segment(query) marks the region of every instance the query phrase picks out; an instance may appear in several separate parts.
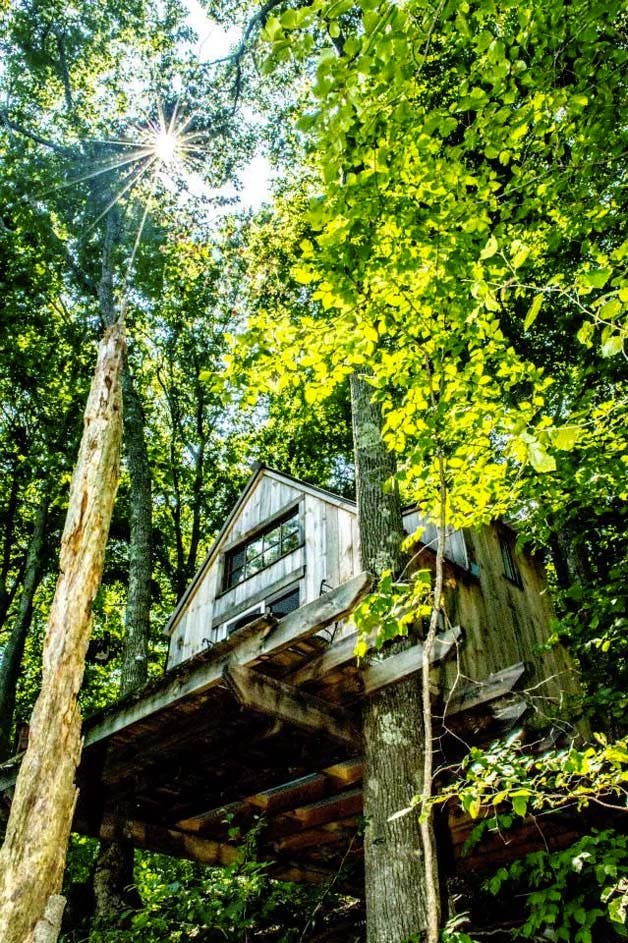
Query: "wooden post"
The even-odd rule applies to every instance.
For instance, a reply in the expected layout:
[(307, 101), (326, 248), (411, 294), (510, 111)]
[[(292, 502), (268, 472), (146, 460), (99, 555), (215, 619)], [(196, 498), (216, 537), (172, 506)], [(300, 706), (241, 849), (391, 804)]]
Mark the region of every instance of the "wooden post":
[(85, 655), (91, 626), (91, 607), (101, 580), (106, 542), (118, 482), (121, 433), (121, 402), (120, 379), (125, 346), (123, 325), (117, 324), (108, 329), (99, 347), (97, 363), (84, 417), (84, 430), (70, 489), (69, 504), (60, 552), (60, 572), (48, 621), (43, 657), (42, 687), (31, 720), (29, 744), (18, 777), (4, 845), (0, 852), (0, 940), (4, 943), (52, 943), (58, 936), (60, 921), (59, 895), (77, 792), (74, 779), (81, 752), (81, 720), (77, 699), (83, 676)]

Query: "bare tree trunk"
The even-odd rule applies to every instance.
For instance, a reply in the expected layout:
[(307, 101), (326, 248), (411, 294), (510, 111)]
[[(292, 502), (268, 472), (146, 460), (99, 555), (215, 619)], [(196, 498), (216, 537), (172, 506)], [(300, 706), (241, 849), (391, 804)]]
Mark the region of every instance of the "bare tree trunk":
[[(129, 576), (125, 623), (125, 637), (119, 693), (123, 696), (143, 686), (147, 679), (151, 592), (150, 588), (152, 571), (151, 560), (152, 517), (151, 480), (144, 430), (144, 417), (141, 402), (127, 363), (123, 372), (123, 416), (125, 451), (130, 478), (130, 523)], [(133, 889), (134, 849), (131, 843), (122, 839), (101, 842), (93, 873), (94, 927), (113, 927), (119, 925), (119, 914), (139, 905), (139, 895)], [(116, 814), (122, 821), (128, 816), (128, 809), (117, 809)]]
[(8, 490), (7, 507), (2, 509), (2, 516), (5, 522), (0, 560), (0, 629), (3, 626), (23, 575), (19, 566), (16, 578), (9, 587), (9, 572), (15, 566), (14, 551), (15, 527), (17, 519), (18, 499), (20, 483), (20, 471), (19, 464), (16, 460), (13, 470), (10, 489), (5, 487), (5, 494)]
[(71, 485), (69, 505), (61, 546), (60, 572), (48, 622), (43, 657), (42, 687), (31, 720), (29, 744), (18, 776), (5, 842), (0, 852), (0, 940), (4, 943), (34, 943), (38, 939), (54, 943), (55, 921), (50, 919), (61, 886), (68, 841), (77, 793), (74, 779), (81, 752), (81, 721), (77, 698), (83, 676), (91, 623), (91, 607), (101, 580), (106, 543), (118, 480), (121, 431), (121, 397), (120, 380), (125, 344), (122, 324), (116, 324), (107, 331), (99, 347), (98, 360), (86, 408), (83, 435)]
[(46, 527), (48, 516), (49, 499), (46, 493), (42, 498), (36, 513), (33, 530), (29, 544), (22, 592), (17, 615), (9, 640), (5, 648), (0, 666), (0, 760), (8, 757), (11, 752), (11, 734), (15, 704), (17, 683), (26, 639), (31, 622), (34, 596), (42, 576)]
[[(368, 943), (401, 943), (416, 934), (423, 935), (428, 927), (428, 901), (438, 890), (428, 891), (421, 833), (416, 814), (408, 814), (390, 821), (390, 817), (408, 806), (413, 796), (422, 794), (425, 751), (421, 685), (415, 678), (386, 688), (365, 702), (363, 710), (365, 847), (365, 885)], [(394, 460), (382, 441), (380, 410), (371, 402), (372, 388), (365, 380), (354, 375), (351, 384), (358, 515), (361, 543), (362, 567), (378, 575), (388, 568), (398, 575), (405, 561), (401, 548), (403, 530), (400, 500), (395, 488), (384, 488), (394, 471)]]
[(128, 366), (125, 365), (123, 376), (123, 406), (125, 451), (130, 480), (130, 523), (129, 580), (125, 619), (125, 639), (120, 690), (122, 696), (144, 685), (147, 679), (147, 665), (150, 618), (152, 564), (151, 560), (152, 518), (151, 476), (144, 430), (145, 423), (141, 402)]

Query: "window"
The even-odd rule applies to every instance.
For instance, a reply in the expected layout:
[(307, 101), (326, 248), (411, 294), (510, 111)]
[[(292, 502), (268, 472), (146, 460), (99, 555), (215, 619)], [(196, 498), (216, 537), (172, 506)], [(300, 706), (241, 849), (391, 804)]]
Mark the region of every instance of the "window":
[(226, 554), (224, 588), (227, 589), (234, 586), (258, 572), (298, 547), (301, 541), (298, 513), (297, 508), (280, 521), (274, 523), (266, 530), (258, 533), (249, 540)]
[(299, 608), (300, 602), (300, 593), (298, 585), (296, 588), (275, 599), (267, 605), (269, 609), (275, 617), (279, 619), (291, 612)]
[(504, 575), (511, 581), (520, 588), (522, 588), (522, 582), (520, 573), (516, 563), (515, 563), (509, 542), (504, 538), (500, 536), (500, 545), (504, 570)]

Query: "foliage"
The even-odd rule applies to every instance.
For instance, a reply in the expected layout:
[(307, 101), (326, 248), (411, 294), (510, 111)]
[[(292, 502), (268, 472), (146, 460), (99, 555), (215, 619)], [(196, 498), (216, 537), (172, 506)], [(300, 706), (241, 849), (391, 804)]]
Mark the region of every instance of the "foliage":
[(463, 760), (455, 778), (433, 798), (433, 803), (440, 805), (455, 800), (474, 820), (482, 816), (483, 820), (470, 838), (468, 845), (475, 844), (487, 829), (500, 830), (509, 828), (515, 819), (538, 813), (549, 814), (574, 805), (579, 811), (594, 803), (628, 812), (628, 745), (625, 740), (609, 743), (604, 735), (596, 734), (597, 745), (544, 751), (536, 756), (518, 743), (516, 737), (503, 742), (495, 742), (486, 750), (472, 747)]
[[(251, 318), (248, 336), (237, 338), (236, 361), (255, 360), (255, 386), (284, 391), (303, 386), (307, 401), (317, 402), (354, 370), (367, 370), (386, 419), (384, 436), (398, 458), (401, 493), (438, 518), (437, 453), (444, 457), (450, 523), (469, 526), (503, 513), (524, 513), (529, 533), (546, 546), (560, 532), (601, 568), (586, 584), (587, 622), (617, 653), (610, 691), (622, 690), (615, 668), (625, 663), (615, 616), (587, 591), (605, 583), (601, 554), (584, 523), (593, 513), (615, 542), (625, 505), (625, 400), (621, 384), (627, 282), (620, 164), (625, 145), (620, 113), (627, 89), (620, 77), (626, 57), (625, 17), (620, 4), (539, 5), (504, 2), (443, 3), (432, 12), (419, 3), (400, 5), (375, 0), (329, 4), (322, 1), (281, 13), (268, 20), (269, 64), (294, 56), (315, 74), (297, 124), (306, 137), (308, 209), (302, 217), (303, 189), (278, 204), (279, 224), (293, 246), (292, 278), (302, 287), (297, 305), (263, 307)], [(585, 664), (591, 631), (569, 619), (564, 624)], [(320, 36), (328, 36), (328, 48), (319, 49)], [(568, 584), (582, 576), (570, 568)]]
[(369, 648), (381, 649), (384, 643), (397, 637), (407, 635), (420, 619), (428, 618), (431, 614), (432, 574), (430, 570), (416, 570), (407, 582), (395, 581), (391, 572), (387, 569), (381, 575), (375, 588), (358, 606), (351, 617), (360, 636), (356, 649), (356, 654), (359, 658), (365, 656)]
[[(628, 841), (626, 836), (609, 829), (586, 835), (564, 850), (535, 852), (498, 870), (483, 886), (483, 906), (491, 908), (490, 896), (522, 900), (524, 911), (520, 927), (510, 927), (510, 939), (562, 940), (568, 943), (589, 943), (600, 940), (619, 940), (628, 937), (627, 917), (628, 905)], [(469, 923), (469, 914), (463, 914), (451, 920), (443, 930), (442, 943), (475, 943), (473, 931), (469, 934), (462, 928)]]
[(569, 943), (588, 943), (601, 938), (627, 938), (626, 921), (628, 906), (628, 838), (611, 830), (586, 835), (564, 851), (534, 853), (503, 868), (487, 883), (490, 891), (494, 896), (508, 888), (511, 894), (523, 888), (526, 892), (526, 921), (514, 936), (529, 939), (565, 940)]
[[(267, 865), (254, 860), (254, 856), (225, 868), (210, 868), (145, 852), (137, 852), (136, 857), (135, 880), (144, 908), (121, 916), (126, 928), (94, 931), (85, 939), (92, 943), (217, 943), (222, 940), (237, 943), (250, 939), (262, 939), (268, 943), (295, 943), (299, 938), (301, 927), (316, 906), (320, 891), (275, 881), (268, 876)], [(83, 838), (74, 842), (71, 852), (68, 879), (80, 882), (79, 889), (84, 888), (89, 876), (91, 850)]]

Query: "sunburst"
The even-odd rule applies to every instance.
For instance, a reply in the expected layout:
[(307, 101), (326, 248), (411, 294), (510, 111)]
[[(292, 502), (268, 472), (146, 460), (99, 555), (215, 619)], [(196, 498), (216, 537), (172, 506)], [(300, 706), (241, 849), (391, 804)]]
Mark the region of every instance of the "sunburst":
[(143, 187), (143, 209), (127, 267), (123, 296), (127, 293), (131, 278), (135, 260), (147, 220), (155, 199), (160, 179), (165, 174), (174, 174), (184, 181), (186, 174), (201, 162), (204, 149), (202, 141), (206, 133), (189, 130), (196, 114), (183, 117), (179, 115), (178, 100), (168, 120), (161, 102), (157, 103), (157, 117), (131, 126), (123, 137), (89, 141), (112, 151), (111, 156), (105, 156), (84, 173), (67, 180), (62, 186), (67, 187), (94, 180), (103, 175), (116, 175), (115, 186), (110, 189), (110, 195), (104, 207), (90, 223), (85, 235), (92, 231), (114, 206), (128, 200), (142, 183), (149, 185)]

